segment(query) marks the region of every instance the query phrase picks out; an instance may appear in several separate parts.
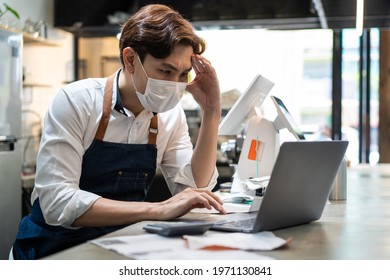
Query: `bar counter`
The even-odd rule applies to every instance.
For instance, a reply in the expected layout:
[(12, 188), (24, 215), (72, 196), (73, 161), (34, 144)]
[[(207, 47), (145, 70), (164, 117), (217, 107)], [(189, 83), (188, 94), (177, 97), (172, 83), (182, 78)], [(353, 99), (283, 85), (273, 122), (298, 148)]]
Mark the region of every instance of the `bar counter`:
[[(374, 166), (366, 165), (356, 165), (348, 168), (347, 194), (347, 200), (341, 201), (332, 201), (327, 205), (320, 220), (302, 225), (273, 231), (275, 235), (285, 239), (292, 238), (292, 242), (286, 247), (270, 251), (259, 251), (258, 253), (272, 258), (286, 260), (292, 259), (301, 260), (390, 260), (390, 164), (379, 164)], [(44, 259), (74, 259), (78, 260), (85, 259), (91, 260), (96, 259), (110, 260), (115, 259), (126, 259), (126, 257), (91, 244), (87, 242), (47, 257)], [(108, 235), (109, 236), (128, 234), (135, 235), (144, 233), (142, 227), (149, 221), (135, 224)], [(191, 215), (205, 215), (192, 213)]]

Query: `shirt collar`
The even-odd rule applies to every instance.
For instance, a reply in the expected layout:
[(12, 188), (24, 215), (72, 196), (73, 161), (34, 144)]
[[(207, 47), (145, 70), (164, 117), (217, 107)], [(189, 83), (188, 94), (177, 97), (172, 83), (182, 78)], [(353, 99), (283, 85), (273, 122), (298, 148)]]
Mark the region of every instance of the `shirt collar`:
[(121, 100), (119, 89), (119, 78), (121, 69), (119, 69), (116, 74), (114, 86), (113, 90), (114, 90), (116, 95), (114, 109), (120, 113), (126, 116), (128, 116), (126, 112), (125, 111), (123, 104)]
[[(128, 117), (130, 116), (134, 116), (131, 111), (130, 111), (124, 107), (122, 102), (121, 99), (119, 89), (119, 76), (122, 69), (119, 69), (116, 74), (113, 85), (113, 92), (115, 92), (115, 94), (113, 94), (113, 98), (114, 108), (115, 110), (123, 115)], [(140, 114), (140, 118), (152, 119), (151, 118), (156, 114), (145, 110), (143, 110)]]

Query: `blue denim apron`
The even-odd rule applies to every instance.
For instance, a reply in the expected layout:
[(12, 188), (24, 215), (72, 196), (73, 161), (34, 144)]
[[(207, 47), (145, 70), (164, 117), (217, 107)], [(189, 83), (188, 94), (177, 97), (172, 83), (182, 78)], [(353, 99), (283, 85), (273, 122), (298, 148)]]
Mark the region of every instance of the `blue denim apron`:
[[(94, 140), (83, 156), (82, 169), (79, 185), (80, 189), (95, 193), (105, 198), (126, 201), (144, 201), (156, 172), (156, 166), (157, 150), (156, 146), (157, 126), (157, 114), (150, 121), (149, 144), (129, 144), (105, 142), (103, 140), (110, 116), (114, 75), (107, 79), (104, 96), (102, 117)], [(78, 229), (69, 229), (59, 226), (53, 226), (46, 224), (40, 207), (39, 198), (33, 204), (31, 214), (23, 218), (19, 226), (19, 231), (13, 246), (14, 259), (38, 259), (95, 238), (126, 226), (96, 227), (86, 227)]]

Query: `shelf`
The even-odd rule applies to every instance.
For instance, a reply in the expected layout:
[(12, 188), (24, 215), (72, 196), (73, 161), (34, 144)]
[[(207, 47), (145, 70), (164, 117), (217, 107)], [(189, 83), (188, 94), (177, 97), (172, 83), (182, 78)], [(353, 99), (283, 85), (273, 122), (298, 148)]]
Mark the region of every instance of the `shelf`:
[(23, 83), (23, 87), (25, 88), (30, 87), (51, 87), (51, 85), (47, 84), (31, 83)]
[(36, 37), (30, 34), (23, 31), (14, 29), (1, 25), (0, 24), (0, 29), (5, 30), (10, 32), (19, 33), (23, 35), (23, 38), (24, 44), (33, 45), (46, 46), (50, 46), (55, 47), (60, 45), (56, 43), (47, 39), (39, 37)]
[(56, 47), (60, 45), (56, 43), (44, 38), (39, 37), (35, 37), (32, 35), (25, 32), (22, 32), (25, 45), (26, 44), (32, 45), (32, 44), (36, 45), (45, 46), (49, 46)]

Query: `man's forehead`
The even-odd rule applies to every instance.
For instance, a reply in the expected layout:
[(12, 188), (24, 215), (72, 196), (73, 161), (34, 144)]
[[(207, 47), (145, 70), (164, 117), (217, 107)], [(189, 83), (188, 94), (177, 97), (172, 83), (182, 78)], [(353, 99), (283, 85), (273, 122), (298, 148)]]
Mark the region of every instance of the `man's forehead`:
[(154, 64), (153, 65), (157, 66), (162, 67), (169, 70), (176, 71), (188, 71), (192, 69), (192, 55), (185, 55), (173, 54), (168, 57), (163, 59), (159, 59), (154, 57), (150, 55), (146, 55), (145, 62), (149, 61)]
[(191, 62), (187, 63), (180, 63), (177, 65), (173, 63), (169, 62), (162, 62), (161, 64), (164, 68), (175, 71), (181, 71), (186, 70), (190, 71), (192, 68), (192, 64)]

